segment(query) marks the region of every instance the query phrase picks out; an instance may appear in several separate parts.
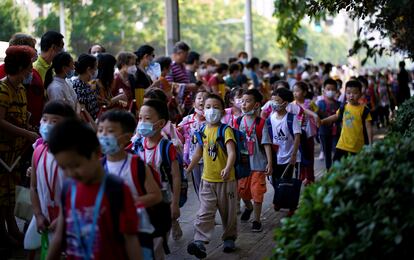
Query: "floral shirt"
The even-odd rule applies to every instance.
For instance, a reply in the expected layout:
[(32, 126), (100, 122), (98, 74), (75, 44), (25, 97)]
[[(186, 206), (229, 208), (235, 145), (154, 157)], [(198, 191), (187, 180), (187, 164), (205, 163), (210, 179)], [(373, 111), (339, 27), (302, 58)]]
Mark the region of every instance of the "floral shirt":
[(75, 79), (73, 83), (73, 88), (75, 91), (77, 95), (79, 103), (85, 105), (86, 109), (92, 117), (95, 120), (99, 112), (99, 106), (97, 96), (98, 98), (99, 93), (96, 89), (92, 89), (90, 85), (84, 82), (79, 79)]

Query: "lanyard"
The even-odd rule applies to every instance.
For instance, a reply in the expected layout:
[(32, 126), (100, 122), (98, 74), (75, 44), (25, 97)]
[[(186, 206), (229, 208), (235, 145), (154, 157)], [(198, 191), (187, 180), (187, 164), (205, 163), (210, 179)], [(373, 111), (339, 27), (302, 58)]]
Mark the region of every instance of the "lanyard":
[[(49, 182), (46, 164), (47, 164), (47, 159), (48, 149), (44, 149), (45, 154), (44, 157), (43, 165), (44, 169), (44, 174), (46, 185), (50, 195), (50, 197), (53, 203), (54, 203), (55, 195), (56, 182), (58, 171), (58, 166), (57, 163), (53, 172), (53, 176), (51, 176), (51, 180), (52, 186), (50, 186), (50, 182)], [(52, 172), (53, 161), (54, 163), (55, 161), (55, 160), (54, 158), (50, 166)]]
[(91, 255), (93, 255), (93, 247), (96, 233), (95, 230), (95, 226), (97, 225), (97, 221), (99, 216), (99, 212), (101, 205), (106, 184), (107, 173), (105, 173), (96, 198), (93, 213), (93, 219), (92, 226), (89, 233), (89, 240), (85, 241), (87, 237), (83, 238), (81, 230), (81, 225), (80, 221), (76, 212), (75, 203), (77, 190), (77, 186), (75, 182), (72, 183), (71, 196), (71, 209), (73, 217), (74, 223), (75, 228), (80, 240), (80, 244), (84, 251), (85, 255), (85, 259), (91, 259)]
[[(125, 166), (128, 160), (128, 156), (127, 156), (122, 165), (117, 175), (118, 176), (120, 177)], [(105, 172), (108, 172), (109, 173), (107, 161), (107, 158), (105, 158), (104, 161), (104, 166)]]
[(251, 126), (250, 130), (249, 130), (247, 122), (245, 117), (244, 118), (243, 117), (245, 126), (246, 130), (246, 134), (248, 138), (249, 137), (250, 138), (253, 132), (253, 131), (255, 124), (255, 119), (253, 122)]
[[(155, 169), (159, 168), (157, 166), (156, 168), (155, 160), (158, 147), (159, 143), (159, 140), (157, 144), (153, 149), (154, 149), (154, 150), (152, 158), (152, 162), (151, 166)], [(150, 150), (147, 146), (147, 139), (145, 139), (144, 142), (144, 160), (146, 164), (148, 164), (146, 156), (146, 151), (149, 150)]]

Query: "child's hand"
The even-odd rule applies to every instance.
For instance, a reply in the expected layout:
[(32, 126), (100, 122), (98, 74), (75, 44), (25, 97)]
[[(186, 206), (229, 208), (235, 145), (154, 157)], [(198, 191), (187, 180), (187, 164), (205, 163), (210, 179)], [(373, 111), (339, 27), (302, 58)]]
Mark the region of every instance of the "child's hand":
[(30, 179), (32, 171), (32, 167), (30, 167), (32, 166), (28, 167), (26, 173), (26, 177), (29, 177)]
[(53, 220), (49, 227), (49, 230), (52, 232), (54, 232), (56, 228), (58, 219), (57, 218)]
[(229, 178), (230, 173), (230, 169), (228, 169), (227, 167), (225, 168), (221, 171), (221, 176), (224, 181), (228, 180)]
[(292, 155), (289, 163), (293, 165), (295, 165), (297, 160), (297, 156), (294, 152)]
[(271, 176), (273, 171), (272, 166), (269, 162), (266, 167), (266, 176)]
[(37, 229), (39, 233), (46, 231), (49, 225), (49, 223), (45, 216), (43, 214), (39, 214), (35, 216), (36, 220)]
[(316, 124), (319, 129), (322, 123), (320, 118), (319, 117), (315, 117)]

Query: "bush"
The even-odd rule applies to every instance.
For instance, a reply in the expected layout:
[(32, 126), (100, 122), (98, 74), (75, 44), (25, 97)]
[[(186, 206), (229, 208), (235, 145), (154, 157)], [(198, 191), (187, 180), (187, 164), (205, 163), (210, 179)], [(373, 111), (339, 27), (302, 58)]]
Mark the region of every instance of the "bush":
[(411, 244), (414, 239), (414, 149), (413, 120), (414, 116), (413, 98), (398, 110), (398, 115), (392, 131), (385, 139), (365, 149), (355, 156), (346, 158), (339, 163), (335, 163), (331, 171), (324, 176), (321, 181), (305, 189), (302, 195), (301, 205), (294, 216), (283, 219), (281, 227), (275, 231), (276, 245), (272, 259), (414, 259), (414, 252)]

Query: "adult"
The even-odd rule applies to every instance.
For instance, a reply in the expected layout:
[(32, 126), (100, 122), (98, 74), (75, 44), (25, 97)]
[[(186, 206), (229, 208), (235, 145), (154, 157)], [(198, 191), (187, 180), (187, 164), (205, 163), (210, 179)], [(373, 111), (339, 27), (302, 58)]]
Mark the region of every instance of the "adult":
[(228, 65), (224, 63), (220, 63), (217, 68), (215, 73), (208, 83), (208, 90), (213, 93), (219, 95), (221, 95), (224, 100), (225, 93), (226, 93), (225, 89), (225, 85), (224, 76), (228, 73), (229, 69)]
[(73, 81), (73, 88), (77, 95), (79, 103), (85, 107), (87, 111), (95, 121), (97, 117), (100, 109), (98, 101), (98, 93), (97, 89), (92, 87), (89, 83), (92, 79), (97, 77), (98, 72), (97, 65), (97, 60), (94, 56), (87, 54), (81, 54), (78, 59), (75, 63), (75, 70), (79, 77)]
[(247, 65), (248, 72), (247, 77), (251, 79), (253, 83), (254, 88), (258, 89), (260, 87), (260, 83), (259, 78), (257, 74), (259, 68), (260, 62), (258, 58), (254, 57), (249, 61), (249, 62)]
[[(31, 114), (29, 121), (29, 123), (34, 129), (38, 128), (40, 124), (40, 120), (45, 100), (43, 82), (40, 75), (37, 70), (33, 68), (32, 73), (23, 83), (26, 89), (27, 105), (27, 109)], [(28, 46), (35, 49), (36, 40), (30, 35), (22, 33), (15, 33), (11, 38), (9, 42), (9, 46)], [(0, 79), (4, 78), (6, 75), (4, 68), (4, 63), (0, 67)], [(37, 53), (36, 53), (33, 60), (37, 60)]]
[(88, 53), (89, 54), (93, 55), (93, 56), (97, 57), (99, 54), (107, 52), (106, 51), (106, 50), (103, 46), (99, 44), (96, 44), (90, 47), (92, 48), (89, 48)]
[(118, 69), (118, 72), (115, 76), (115, 87), (112, 93), (113, 97), (119, 93), (123, 93), (126, 95), (128, 106), (129, 106), (133, 99), (134, 95), (132, 87), (132, 83), (134, 82), (134, 76), (137, 72), (136, 61), (136, 55), (131, 52), (120, 52), (117, 56), (117, 61), (116, 65)]
[(197, 83), (198, 80), (197, 79), (195, 75), (195, 73), (199, 67), (200, 61), (200, 54), (196, 52), (190, 51), (192, 52), (189, 52), (186, 62), (186, 69), (189, 79), (190, 83)]
[(237, 79), (240, 74), (241, 70), (240, 64), (238, 63), (234, 63), (229, 66), (229, 78), (228, 76), (225, 80), (226, 85), (231, 89), (236, 87), (240, 87), (242, 86), (238, 85)]
[(247, 52), (243, 51), (242, 51), (238, 53), (238, 61), (242, 63), (243, 65), (247, 65), (248, 61), (248, 56)]
[(32, 60), (35, 56), (35, 50), (28, 46), (10, 46), (6, 51), (6, 56), (4, 60), (4, 67), (6, 75), (0, 82), (0, 168), (0, 239), (1, 237), (0, 245), (6, 247), (21, 244), (23, 240), (23, 236), (20, 232), (16, 223), (14, 214), (15, 200), (15, 186), (18, 175), (16, 166), (20, 161), (20, 157), (31, 143), (35, 142), (39, 136), (34, 132), (27, 130), (29, 114), (27, 110), (27, 105), (26, 92), (22, 83), (30, 77), (32, 73)]
[(153, 83), (151, 77), (146, 72), (147, 68), (154, 59), (155, 56), (153, 47), (149, 45), (141, 45), (134, 54), (137, 56), (136, 64), (137, 62), (137, 70), (135, 74), (133, 86), (134, 96), (136, 100), (136, 105), (138, 110), (143, 103), (145, 89), (149, 88)]
[(403, 61), (399, 62), (399, 68), (400, 70), (397, 76), (398, 86), (397, 100), (399, 105), (403, 103), (406, 100), (410, 98), (410, 91), (409, 87), (410, 77), (408, 73), (405, 68), (405, 63), (406, 62)]

